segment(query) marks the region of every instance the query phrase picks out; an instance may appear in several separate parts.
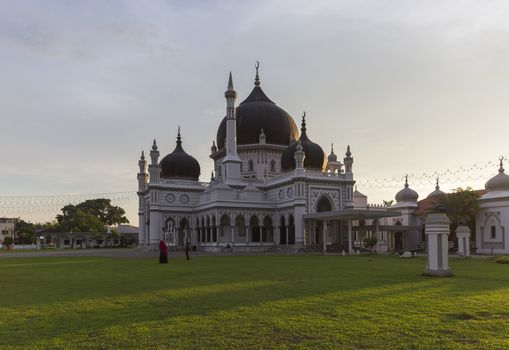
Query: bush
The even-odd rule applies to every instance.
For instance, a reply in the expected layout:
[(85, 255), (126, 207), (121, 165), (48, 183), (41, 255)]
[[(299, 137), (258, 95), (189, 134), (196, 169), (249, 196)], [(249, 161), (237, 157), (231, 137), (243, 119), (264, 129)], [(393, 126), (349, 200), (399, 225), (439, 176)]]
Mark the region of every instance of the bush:
[(363, 242), (364, 242), (364, 245), (372, 251), (374, 246), (376, 245), (378, 241), (376, 237), (368, 237), (370, 238), (365, 238)]
[(496, 258), (495, 262), (501, 264), (509, 264), (509, 256), (501, 256)]
[(3, 241), (3, 245), (9, 246), (13, 244), (13, 238), (11, 237), (5, 237)]

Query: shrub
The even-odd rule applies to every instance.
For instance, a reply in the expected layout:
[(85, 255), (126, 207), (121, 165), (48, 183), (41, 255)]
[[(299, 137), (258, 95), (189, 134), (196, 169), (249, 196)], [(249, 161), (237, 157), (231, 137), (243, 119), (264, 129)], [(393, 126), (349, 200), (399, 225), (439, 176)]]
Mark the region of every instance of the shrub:
[(369, 237), (364, 239), (364, 245), (372, 251), (374, 246), (376, 245), (378, 240), (377, 239), (376, 237)]
[(495, 263), (504, 264), (509, 264), (509, 256), (501, 256), (497, 257), (495, 261), (497, 262)]
[(13, 244), (13, 238), (11, 237), (5, 237), (3, 241), (3, 244), (7, 246), (9, 246)]

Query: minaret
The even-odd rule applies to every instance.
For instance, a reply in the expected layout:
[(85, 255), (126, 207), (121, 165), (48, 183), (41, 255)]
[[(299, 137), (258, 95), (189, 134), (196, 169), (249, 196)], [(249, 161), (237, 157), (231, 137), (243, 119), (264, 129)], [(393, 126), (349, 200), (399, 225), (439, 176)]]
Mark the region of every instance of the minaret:
[(348, 174), (352, 174), (352, 171), (353, 157), (351, 157), (351, 154), (350, 147), (348, 144), (346, 154), (345, 152), (346, 157), (344, 157), (345, 173)]
[(233, 87), (232, 75), (230, 71), (227, 90), (225, 94), (227, 110), (226, 117), (226, 154), (223, 160), (223, 172), (224, 170), (223, 179), (228, 183), (240, 182), (241, 170), (241, 161), (237, 154), (236, 131), (236, 111), (235, 102), (237, 94)]
[(151, 152), (150, 151), (151, 163), (149, 166), (150, 183), (154, 184), (155, 183), (159, 183), (160, 177), (160, 169), (159, 165), (158, 160), (160, 154), (157, 147), (156, 140), (154, 139)]
[(295, 168), (295, 175), (299, 176), (303, 176), (304, 174), (304, 166), (305, 154), (302, 147), (300, 139), (299, 138), (297, 145), (296, 150), (294, 154), (295, 163), (296, 167)]
[(138, 163), (139, 167), (139, 173), (137, 174), (138, 182), (138, 191), (140, 192), (144, 190), (146, 185), (148, 182), (148, 175), (149, 177), (147, 170), (147, 162), (144, 155), (144, 152), (142, 151), (140, 159)]
[(348, 144), (344, 159), (345, 171), (345, 180), (350, 180), (345, 189), (346, 194), (344, 199), (345, 201), (345, 208), (353, 208), (354, 204), (353, 199), (353, 183), (354, 185), (352, 169), (353, 159), (351, 156), (350, 146)]

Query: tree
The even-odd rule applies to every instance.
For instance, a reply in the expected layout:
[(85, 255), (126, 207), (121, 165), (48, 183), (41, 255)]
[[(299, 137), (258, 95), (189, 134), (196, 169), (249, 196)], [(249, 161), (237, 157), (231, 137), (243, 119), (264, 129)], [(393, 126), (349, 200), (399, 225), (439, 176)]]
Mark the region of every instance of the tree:
[(461, 224), (467, 225), (473, 234), (475, 230), (475, 222), (476, 216), (479, 211), (479, 202), (478, 204), (479, 193), (473, 191), (472, 187), (468, 187), (464, 189), (460, 187), (456, 189), (451, 193), (438, 195), (434, 198), (433, 209), (431, 210), (436, 210), (443, 209), (449, 218), (451, 232), (450, 239), (454, 240), (457, 227)]
[(75, 206), (79, 209), (87, 213), (95, 216), (99, 218), (104, 224), (109, 226), (121, 224), (125, 223), (129, 223), (128, 219), (125, 216), (125, 210), (118, 206), (112, 206), (110, 199), (100, 198), (102, 199), (87, 200)]
[(21, 244), (30, 243), (31, 243), (35, 242), (36, 238), (36, 236), (35, 227), (33, 223), (27, 222), (21, 219), (16, 219), (15, 224), (15, 234), (21, 242)]
[(394, 200), (383, 200), (383, 205), (387, 207), (389, 207), (393, 204)]
[(67, 205), (62, 208), (62, 214), (57, 215), (56, 219), (57, 219), (59, 229), (63, 231), (74, 232), (95, 232), (99, 233), (106, 232), (106, 226), (115, 225), (129, 222), (125, 215), (125, 211), (123, 208), (116, 206), (112, 206), (110, 199), (101, 199), (87, 200), (76, 205)]
[(12, 237), (8, 237), (10, 236), (3, 238), (3, 245), (7, 246), (8, 247), (13, 244), (13, 240)]

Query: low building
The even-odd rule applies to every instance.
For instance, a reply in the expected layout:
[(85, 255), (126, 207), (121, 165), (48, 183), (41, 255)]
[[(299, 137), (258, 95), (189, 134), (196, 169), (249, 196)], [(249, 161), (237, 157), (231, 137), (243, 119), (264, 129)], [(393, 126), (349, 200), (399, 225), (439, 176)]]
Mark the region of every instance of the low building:
[(120, 225), (115, 232), (110, 231), (105, 233), (85, 232), (48, 232), (40, 234), (41, 243), (42, 247), (67, 248), (81, 249), (90, 248), (108, 248), (125, 246), (128, 247), (138, 245), (138, 231), (136, 227), (128, 225)]
[(17, 219), (11, 218), (0, 218), (0, 244), (3, 244), (3, 242), (6, 237), (11, 237), (14, 241), (15, 225), (15, 220)]

